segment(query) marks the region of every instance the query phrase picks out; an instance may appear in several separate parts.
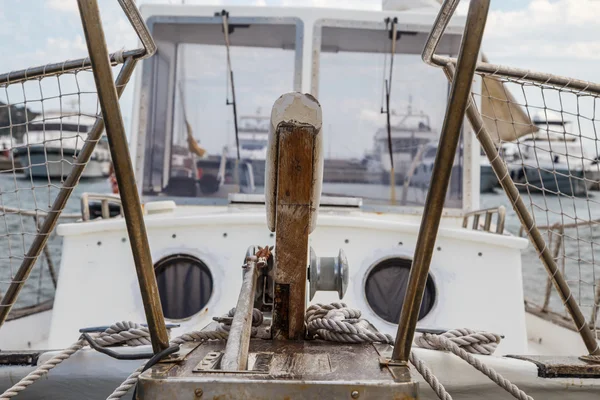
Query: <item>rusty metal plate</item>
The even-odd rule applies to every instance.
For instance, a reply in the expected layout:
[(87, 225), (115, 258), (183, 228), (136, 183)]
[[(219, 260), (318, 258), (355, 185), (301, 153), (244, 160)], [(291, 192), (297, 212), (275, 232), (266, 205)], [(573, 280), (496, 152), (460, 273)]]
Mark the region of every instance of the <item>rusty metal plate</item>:
[[(241, 373), (239, 371), (222, 370), (221, 362), (224, 352), (209, 352), (193, 370), (193, 372), (208, 373)], [(273, 357), (273, 353), (250, 353), (248, 357), (248, 370), (244, 372), (248, 374), (254, 373), (268, 374)]]
[(165, 358), (160, 360), (159, 363), (167, 363), (184, 360), (195, 348), (199, 346), (199, 343), (191, 342), (187, 342), (180, 345), (180, 350), (175, 353)]
[(184, 360), (171, 369), (152, 368), (140, 376), (138, 391), (139, 397), (147, 400), (204, 398), (257, 399), (313, 399), (317, 398), (336, 399), (382, 399), (386, 398), (401, 399), (417, 399), (418, 384), (412, 381), (407, 367), (393, 367), (406, 370), (406, 373), (399, 373), (393, 375), (404, 376), (405, 380), (394, 379), (390, 370), (379, 365), (379, 354), (371, 344), (342, 344), (319, 341), (275, 341), (252, 339), (250, 346), (249, 367), (252, 371), (226, 372), (217, 370), (196, 372), (199, 363), (210, 353), (223, 352), (224, 343), (214, 342), (203, 343)]
[(600, 378), (600, 364), (596, 363), (587, 362), (577, 357), (564, 357), (542, 356), (519, 356), (511, 355), (507, 357), (533, 362), (538, 368), (538, 376), (544, 378), (562, 378), (566, 377), (579, 378)]

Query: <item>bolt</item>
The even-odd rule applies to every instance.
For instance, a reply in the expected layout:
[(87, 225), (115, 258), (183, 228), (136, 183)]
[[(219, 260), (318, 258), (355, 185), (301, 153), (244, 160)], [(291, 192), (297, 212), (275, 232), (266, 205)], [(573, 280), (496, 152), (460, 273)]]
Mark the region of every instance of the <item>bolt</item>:
[(197, 389), (196, 389), (194, 393), (195, 393), (196, 398), (201, 398), (203, 395), (203, 390), (199, 388)]
[(359, 392), (355, 390), (351, 392), (351, 397), (354, 399), (358, 399), (359, 397)]

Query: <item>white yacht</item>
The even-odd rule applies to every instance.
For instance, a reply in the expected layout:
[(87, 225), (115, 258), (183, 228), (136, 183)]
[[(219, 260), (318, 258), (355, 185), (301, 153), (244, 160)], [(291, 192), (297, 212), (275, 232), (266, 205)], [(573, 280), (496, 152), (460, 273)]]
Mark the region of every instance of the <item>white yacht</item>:
[[(516, 183), (527, 184), (532, 188), (570, 195), (583, 195), (597, 186), (600, 178), (600, 171), (597, 161), (598, 155), (594, 147), (594, 141), (592, 137), (588, 137), (580, 132), (581, 127), (573, 126), (571, 121), (565, 120), (566, 116), (562, 116), (550, 111), (536, 113), (532, 121), (539, 130), (535, 133), (519, 138), (520, 155), (507, 162), (511, 169), (511, 175)], [(526, 190), (525, 186), (521, 187)]]
[[(391, 138), (393, 165), (397, 182), (401, 182), (405, 179), (406, 174), (422, 146), (436, 141), (440, 134), (432, 129), (430, 119), (428, 115), (422, 112), (418, 113), (413, 113), (410, 106), (405, 114), (399, 114), (392, 112), (391, 133)], [(377, 130), (374, 139), (374, 160), (381, 165), (382, 173), (382, 178), (385, 182), (389, 182), (391, 167), (391, 163), (387, 128), (383, 127)]]
[[(239, 132), (240, 158), (246, 160), (264, 160), (266, 159), (270, 117), (266, 116), (261, 116), (259, 111), (256, 115), (239, 116)], [(231, 145), (230, 156), (234, 156), (235, 147)]]
[[(87, 134), (97, 118), (73, 112), (53, 112), (49, 111), (33, 119), (29, 124), (20, 144), (12, 147), (14, 155), (19, 164), (19, 168), (27, 177), (47, 179), (65, 178), (70, 173), (77, 156), (86, 141)], [(84, 169), (82, 178), (99, 178), (108, 176), (110, 167), (110, 154), (105, 136), (96, 146), (91, 159)]]

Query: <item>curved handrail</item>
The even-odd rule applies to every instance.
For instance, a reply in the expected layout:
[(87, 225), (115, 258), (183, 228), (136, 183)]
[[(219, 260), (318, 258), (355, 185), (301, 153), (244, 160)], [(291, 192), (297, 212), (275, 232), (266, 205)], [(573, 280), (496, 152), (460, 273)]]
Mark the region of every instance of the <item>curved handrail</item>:
[[(476, 66), (476, 72), (483, 73), (487, 75), (501, 75), (505, 77), (535, 82), (541, 84), (548, 84), (576, 91), (583, 91), (600, 95), (600, 84), (541, 72), (537, 72), (524, 69), (511, 67), (483, 62), (478, 62)], [(425, 63), (432, 66), (443, 67), (449, 64), (457, 64), (457, 59), (452, 57), (442, 56), (435, 54), (436, 50), (449, 22), (454, 14), (460, 0), (445, 0), (435, 21), (422, 53), (422, 58)], [(483, 0), (489, 4), (491, 0)]]
[[(422, 53), (422, 60), (429, 65), (436, 66), (444, 66), (450, 62), (456, 63), (456, 59), (436, 55), (435, 52), (451, 18), (455, 12), (460, 0), (445, 0), (442, 5), (427, 40)], [(490, 0), (485, 0), (489, 3)]]
[[(131, 24), (139, 39), (142, 44), (141, 48), (125, 51), (120, 51), (109, 55), (111, 65), (118, 65), (123, 63), (126, 59), (131, 58), (138, 60), (148, 58), (156, 53), (157, 47), (148, 29), (134, 0), (117, 0)], [(0, 75), (0, 85), (16, 83), (30, 79), (59, 73), (63, 73), (84, 68), (91, 68), (91, 63), (89, 57), (72, 60), (68, 60), (63, 62), (44, 65), (6, 73)]]

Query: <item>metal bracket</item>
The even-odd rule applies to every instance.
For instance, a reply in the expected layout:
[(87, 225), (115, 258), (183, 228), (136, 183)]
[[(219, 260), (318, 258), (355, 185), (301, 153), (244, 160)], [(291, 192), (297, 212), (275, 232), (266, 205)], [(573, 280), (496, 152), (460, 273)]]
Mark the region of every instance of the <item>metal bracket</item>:
[(408, 363), (403, 361), (395, 361), (389, 358), (384, 357), (380, 357), (379, 359), (379, 363), (381, 366), (392, 367), (404, 367), (408, 365)]
[(201, 372), (216, 371), (220, 366), (222, 357), (224, 353), (222, 352), (209, 352), (194, 369), (195, 372)]

